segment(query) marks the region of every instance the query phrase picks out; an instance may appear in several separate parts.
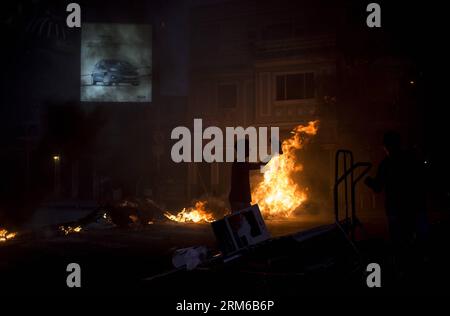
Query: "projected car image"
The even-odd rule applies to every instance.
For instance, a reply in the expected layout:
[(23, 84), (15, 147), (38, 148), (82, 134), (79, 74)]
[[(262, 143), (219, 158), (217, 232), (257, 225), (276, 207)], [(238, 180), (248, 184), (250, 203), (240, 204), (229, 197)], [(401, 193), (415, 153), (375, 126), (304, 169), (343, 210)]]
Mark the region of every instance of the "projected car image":
[(102, 23), (85, 23), (82, 28), (81, 35), (80, 76), (80, 101), (85, 102), (152, 102), (152, 74), (153, 70), (152, 59), (152, 25), (140, 24)]
[(92, 84), (95, 85), (98, 83), (102, 83), (104, 85), (109, 85), (125, 83), (129, 83), (135, 86), (139, 85), (139, 75), (136, 68), (133, 65), (126, 61), (120, 60), (105, 59), (101, 60), (95, 64), (92, 74)]

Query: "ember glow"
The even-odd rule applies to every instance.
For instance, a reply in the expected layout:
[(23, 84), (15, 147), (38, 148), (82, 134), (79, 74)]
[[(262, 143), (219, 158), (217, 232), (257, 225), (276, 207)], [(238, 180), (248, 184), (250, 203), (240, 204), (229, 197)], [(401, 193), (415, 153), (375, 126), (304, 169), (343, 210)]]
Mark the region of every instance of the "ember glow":
[(252, 204), (258, 204), (262, 213), (265, 218), (287, 218), (292, 217), (294, 211), (300, 207), (307, 199), (307, 188), (302, 187), (294, 178), (303, 171), (303, 166), (298, 160), (297, 155), (297, 151), (301, 149), (305, 141), (311, 136), (316, 135), (318, 128), (318, 121), (310, 121), (307, 126), (299, 125), (291, 131), (292, 137), (282, 142), (282, 154), (272, 158), (265, 167), (262, 181), (257, 184), (252, 191)]
[(66, 226), (60, 226), (59, 229), (66, 235), (73, 233), (79, 233), (82, 229), (82, 227), (80, 226), (73, 226), (75, 227), (70, 226), (64, 227)]
[(5, 242), (12, 239), (16, 237), (17, 233), (13, 232), (9, 232), (8, 230), (1, 228), (0, 229), (0, 242)]
[(185, 208), (179, 212), (175, 216), (169, 212), (165, 212), (164, 215), (169, 219), (173, 221), (179, 222), (192, 223), (200, 223), (204, 222), (209, 223), (214, 221), (215, 219), (211, 211), (207, 210), (206, 205), (206, 201), (197, 201), (193, 207)]

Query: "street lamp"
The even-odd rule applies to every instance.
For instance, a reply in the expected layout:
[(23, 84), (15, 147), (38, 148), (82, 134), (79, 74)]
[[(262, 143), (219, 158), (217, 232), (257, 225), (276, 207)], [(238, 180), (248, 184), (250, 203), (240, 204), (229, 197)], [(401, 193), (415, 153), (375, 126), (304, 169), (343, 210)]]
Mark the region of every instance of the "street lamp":
[(60, 168), (60, 155), (56, 154), (57, 155), (53, 155), (54, 167), (54, 191), (55, 197), (59, 197), (61, 189)]

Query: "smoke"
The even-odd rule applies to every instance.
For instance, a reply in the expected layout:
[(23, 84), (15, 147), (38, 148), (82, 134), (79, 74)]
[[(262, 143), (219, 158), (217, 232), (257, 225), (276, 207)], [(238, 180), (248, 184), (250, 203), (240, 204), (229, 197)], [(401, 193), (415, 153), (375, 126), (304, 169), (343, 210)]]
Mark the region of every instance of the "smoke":
[(211, 196), (205, 196), (207, 197), (203, 197), (199, 200), (204, 200), (206, 203), (206, 208), (211, 211), (212, 215), (213, 214), (214, 218), (218, 219), (222, 218), (230, 213), (227, 203), (226, 203), (224, 198), (220, 198)]

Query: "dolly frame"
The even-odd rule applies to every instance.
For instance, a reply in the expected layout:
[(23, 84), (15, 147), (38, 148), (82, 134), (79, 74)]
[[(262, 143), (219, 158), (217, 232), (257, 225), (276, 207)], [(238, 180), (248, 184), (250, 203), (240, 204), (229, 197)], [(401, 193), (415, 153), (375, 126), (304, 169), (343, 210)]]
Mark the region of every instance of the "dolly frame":
[[(345, 149), (340, 149), (336, 151), (335, 158), (335, 181), (333, 191), (335, 219), (336, 224), (348, 237), (354, 247), (356, 227), (363, 227), (356, 214), (356, 198), (355, 196), (356, 186), (361, 179), (370, 171), (372, 164), (368, 162), (360, 162), (354, 163), (354, 157), (352, 151)], [(344, 197), (344, 202), (345, 216), (342, 221), (340, 217), (340, 209), (339, 188), (342, 183), (344, 187), (343, 193)], [(355, 171), (360, 168), (364, 168), (360, 173), (355, 176)], [(343, 164), (343, 171), (340, 170), (340, 164)]]

